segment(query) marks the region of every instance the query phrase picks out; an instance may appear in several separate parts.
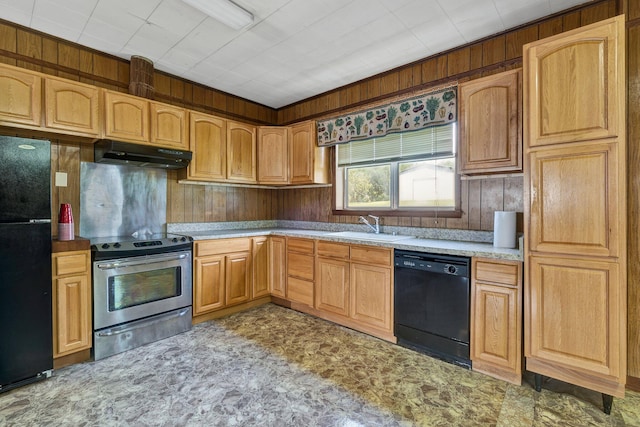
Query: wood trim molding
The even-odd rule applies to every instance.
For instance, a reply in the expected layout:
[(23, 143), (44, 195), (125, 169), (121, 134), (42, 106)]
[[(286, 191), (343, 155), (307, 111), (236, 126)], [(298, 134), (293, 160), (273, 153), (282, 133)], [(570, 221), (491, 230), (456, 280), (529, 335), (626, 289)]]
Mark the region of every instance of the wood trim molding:
[(627, 376), (627, 379), (626, 388), (633, 391), (640, 392), (640, 378), (635, 377), (631, 376)]

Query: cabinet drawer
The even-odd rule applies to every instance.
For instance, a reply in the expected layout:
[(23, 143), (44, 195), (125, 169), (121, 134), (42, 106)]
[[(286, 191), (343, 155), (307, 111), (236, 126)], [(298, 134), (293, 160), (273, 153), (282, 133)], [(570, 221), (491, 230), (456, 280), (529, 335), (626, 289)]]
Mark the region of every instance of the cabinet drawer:
[(369, 246), (351, 246), (351, 260), (371, 264), (389, 266), (392, 264), (392, 256), (393, 252), (392, 249), (380, 248)]
[(287, 250), (292, 251), (313, 254), (314, 252), (314, 246), (315, 242), (309, 239), (295, 238), (287, 238)]
[(319, 240), (317, 248), (317, 252), (318, 256), (336, 258), (344, 259), (348, 259), (350, 253), (349, 249), (349, 245), (320, 241)]
[(227, 253), (251, 251), (251, 239), (247, 238), (238, 238), (236, 239), (226, 239), (203, 241), (195, 242), (195, 257), (210, 255)]
[(290, 276), (294, 276), (306, 280), (314, 281), (314, 258), (312, 255), (308, 255), (295, 253), (287, 253), (287, 274)]
[(486, 259), (474, 259), (473, 261), (474, 279), (482, 282), (497, 283), (512, 286), (519, 286), (521, 283), (521, 263)]
[(298, 279), (289, 277), (287, 283), (287, 298), (292, 301), (303, 303), (310, 306), (313, 306), (314, 295), (313, 294), (313, 282)]
[(88, 271), (89, 255), (89, 251), (82, 251), (80, 252), (75, 252), (58, 255), (54, 255), (52, 266), (52, 276), (59, 276), (73, 274), (85, 273)]

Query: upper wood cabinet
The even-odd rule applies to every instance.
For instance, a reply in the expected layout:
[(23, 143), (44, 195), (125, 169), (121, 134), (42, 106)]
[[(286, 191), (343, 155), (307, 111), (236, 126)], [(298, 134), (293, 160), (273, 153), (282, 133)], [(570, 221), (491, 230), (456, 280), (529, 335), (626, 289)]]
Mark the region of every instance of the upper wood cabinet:
[(329, 171), (329, 155), (327, 147), (317, 147), (316, 140), (316, 125), (315, 121), (306, 121), (290, 126), (289, 161), (289, 182), (292, 184), (325, 184), (331, 182)]
[(130, 95), (104, 90), (104, 137), (126, 141), (141, 142), (148, 142), (150, 133), (149, 118), (149, 101), (145, 99)]
[(44, 80), (45, 86), (45, 126), (50, 129), (56, 129), (68, 133), (96, 137), (100, 136), (100, 120), (99, 116), (100, 104), (99, 89), (94, 86), (47, 76)]
[(522, 98), (522, 69), (517, 69), (475, 80), (460, 85), (460, 173), (465, 174), (505, 172), (522, 172), (522, 112), (521, 108)]
[(227, 180), (231, 182), (256, 183), (257, 179), (257, 162), (256, 139), (256, 130), (255, 126), (233, 121), (227, 121)]
[(150, 142), (155, 145), (170, 147), (182, 150), (189, 150), (189, 141), (187, 137), (187, 110), (182, 108), (155, 102), (149, 102), (150, 110)]
[(40, 75), (26, 71), (18, 68), (0, 64), (0, 108), (0, 125), (21, 127), (21, 125), (40, 126), (41, 122), (42, 102), (42, 79)]
[(625, 76), (624, 21), (616, 18), (556, 36), (528, 45), (523, 62), (526, 68), (527, 92), (528, 126), (525, 130), (528, 134), (529, 146), (534, 146), (615, 137), (625, 134)]
[(539, 375), (545, 375), (612, 396), (623, 397), (626, 379), (627, 231), (626, 185), (627, 165), (625, 125), (625, 16), (619, 16), (545, 39), (524, 46), (525, 130), (525, 232), (527, 236), (525, 250), (525, 344), (526, 369)]
[(261, 126), (258, 129), (258, 182), (262, 184), (287, 184), (289, 180), (289, 158), (288, 154), (289, 150), (289, 131), (288, 127)]
[(220, 181), (226, 179), (227, 121), (226, 120), (210, 115), (194, 112), (189, 112), (189, 143), (192, 154), (192, 160), (186, 170), (186, 179), (210, 181)]

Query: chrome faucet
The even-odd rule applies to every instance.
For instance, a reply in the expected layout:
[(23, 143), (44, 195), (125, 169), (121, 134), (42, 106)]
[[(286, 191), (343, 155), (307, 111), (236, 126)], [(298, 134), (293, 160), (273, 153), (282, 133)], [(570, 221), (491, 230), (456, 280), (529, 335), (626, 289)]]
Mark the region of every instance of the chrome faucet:
[(380, 230), (379, 229), (379, 218), (378, 216), (368, 215), (368, 217), (372, 218), (375, 222), (375, 226), (370, 223), (364, 216), (360, 216), (358, 221), (366, 225), (373, 230), (375, 234), (379, 234)]

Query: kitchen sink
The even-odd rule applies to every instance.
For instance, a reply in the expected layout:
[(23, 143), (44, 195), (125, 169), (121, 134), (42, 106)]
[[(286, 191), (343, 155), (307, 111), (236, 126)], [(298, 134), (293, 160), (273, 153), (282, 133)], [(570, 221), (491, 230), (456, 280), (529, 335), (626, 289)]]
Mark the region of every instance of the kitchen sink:
[(393, 242), (410, 239), (414, 236), (400, 235), (386, 234), (382, 233), (378, 234), (365, 232), (343, 231), (341, 232), (332, 232), (326, 233), (326, 236), (338, 237), (352, 239), (369, 241), (384, 242)]

